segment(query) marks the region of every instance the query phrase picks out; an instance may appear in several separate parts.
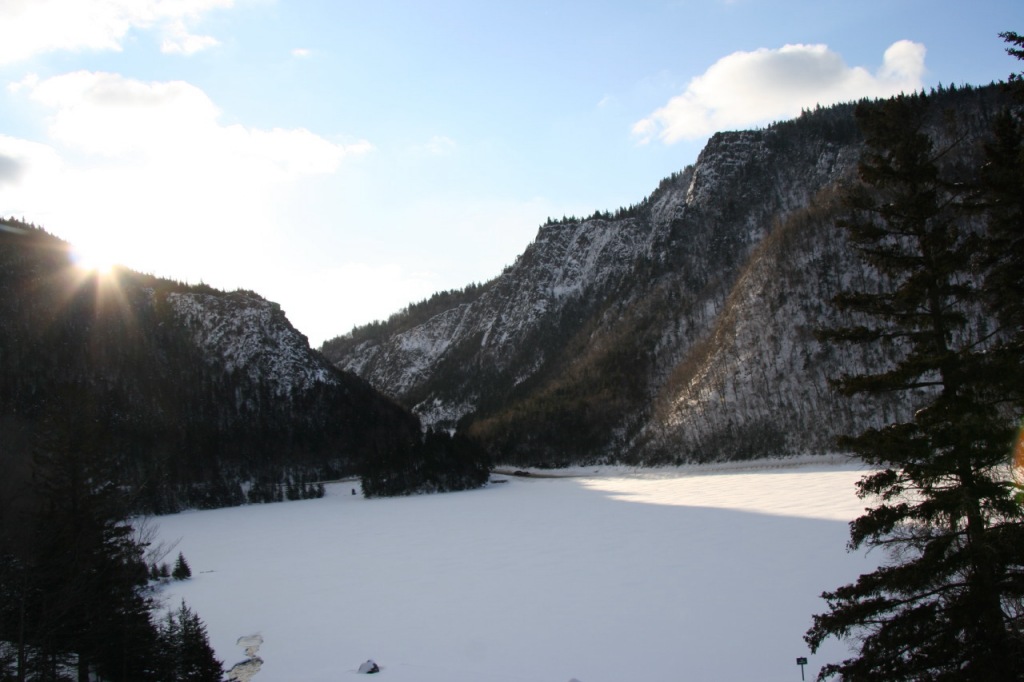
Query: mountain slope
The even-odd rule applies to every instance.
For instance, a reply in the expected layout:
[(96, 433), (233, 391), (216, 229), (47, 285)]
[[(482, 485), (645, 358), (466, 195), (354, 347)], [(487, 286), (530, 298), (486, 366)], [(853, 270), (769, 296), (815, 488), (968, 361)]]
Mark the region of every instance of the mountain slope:
[[(887, 411), (912, 409), (912, 402), (869, 406), (833, 397), (826, 379), (844, 369), (885, 361), (821, 346), (811, 332), (833, 315), (828, 301), (849, 280), (871, 276), (853, 259), (834, 223), (836, 189), (853, 180), (861, 143), (849, 105), (813, 111), (765, 130), (715, 134), (693, 165), (667, 179), (643, 202), (620, 212), (545, 224), (527, 250), (498, 278), (464, 295), (458, 304), (418, 318), (408, 310), (399, 323), (361, 330), (326, 343), (322, 350), (338, 366), (355, 372), (418, 413), (430, 424), (462, 428), (485, 443), (498, 461), (519, 464), (559, 464), (595, 459), (650, 462), (751, 457), (771, 453), (796, 453), (829, 448), (836, 434), (873, 423)], [(970, 154), (1003, 96), (996, 87), (935, 94), (935, 136), (963, 137), (961, 149)], [(952, 119), (959, 121), (957, 131), (946, 130)]]
[(286, 480), (309, 480), (354, 473), (359, 463), (419, 439), (419, 420), (358, 378), (333, 367), (292, 327), (278, 306), (249, 291), (221, 292), (205, 286), (191, 286), (119, 269), (106, 276), (83, 271), (70, 263), (67, 244), (36, 228), (9, 220), (0, 224), (0, 456), (7, 470), (15, 473), (0, 492), (0, 501), (10, 501), (29, 475), (35, 453), (66, 449), (108, 459), (130, 487), (139, 510), (166, 511), (188, 506), (214, 506), (275, 497)]

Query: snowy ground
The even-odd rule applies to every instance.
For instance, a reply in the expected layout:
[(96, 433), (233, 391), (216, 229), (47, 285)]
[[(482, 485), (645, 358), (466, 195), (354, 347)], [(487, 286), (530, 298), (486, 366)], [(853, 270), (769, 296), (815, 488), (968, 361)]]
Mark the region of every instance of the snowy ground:
[(821, 664), (846, 656), (846, 645), (832, 642), (812, 657), (801, 637), (824, 605), (818, 595), (873, 567), (878, 558), (845, 553), (848, 524), (864, 507), (852, 488), (863, 472), (851, 464), (822, 460), (798, 465), (656, 470), (589, 469), (572, 478), (495, 477), (509, 481), (471, 492), (374, 500), (351, 495), (352, 483), (329, 485), (324, 499), (178, 514), (156, 518), (162, 540), (179, 543), (195, 574), (191, 581), (170, 584), (161, 595), (173, 607), (183, 598), (206, 622), (215, 651), (228, 667), (246, 658), (242, 645), (260, 636), (262, 665), (253, 682), (324, 682), (346, 679), (371, 657), (382, 669), (376, 680), (402, 682), (570, 682), (801, 680), (796, 657), (808, 656), (807, 679), (812, 680)]

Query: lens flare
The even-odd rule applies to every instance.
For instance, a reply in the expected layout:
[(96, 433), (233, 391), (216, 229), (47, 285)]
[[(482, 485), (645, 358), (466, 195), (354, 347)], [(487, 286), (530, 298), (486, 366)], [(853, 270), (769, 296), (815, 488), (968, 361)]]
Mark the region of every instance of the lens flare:
[(1013, 450), (1013, 465), (1018, 475), (1024, 474), (1024, 420), (1022, 420), (1021, 427), (1018, 431)]
[(62, 271), (66, 297), (69, 302), (87, 292), (91, 292), (94, 300), (94, 310), (97, 315), (105, 315), (117, 310), (130, 316), (131, 312), (129, 303), (122, 288), (122, 280), (131, 274), (117, 262), (114, 250), (91, 245), (86, 246), (74, 245), (65, 253), (69, 259), (69, 267)]
[(1013, 480), (1017, 490), (1015, 497), (1018, 503), (1024, 504), (1024, 420), (1022, 420), (1013, 446), (1011, 467)]
[(85, 270), (95, 272), (102, 275), (108, 274), (115, 267), (115, 262), (105, 253), (97, 249), (91, 249), (80, 247), (75, 247), (72, 252), (72, 259), (76, 266)]

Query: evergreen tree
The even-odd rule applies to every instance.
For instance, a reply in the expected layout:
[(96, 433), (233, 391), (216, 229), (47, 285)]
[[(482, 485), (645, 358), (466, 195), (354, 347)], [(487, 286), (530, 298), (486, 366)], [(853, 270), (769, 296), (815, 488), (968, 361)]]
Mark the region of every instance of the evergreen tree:
[(222, 663), (217, 659), (209, 642), (206, 628), (199, 616), (182, 601), (180, 606), (176, 611), (168, 613), (160, 631), (159, 679), (163, 682), (219, 682), (223, 676)]
[[(1024, 397), (1024, 369), (1020, 360), (1024, 352), (1024, 118), (1019, 107), (1024, 104), (1024, 79), (1015, 74), (1010, 83), (1018, 108), (1004, 110), (995, 118), (992, 141), (985, 145), (985, 164), (982, 169), (979, 204), (985, 215), (987, 230), (978, 250), (982, 266), (988, 273), (985, 302), (991, 311), (999, 341), (992, 351), (994, 371), (991, 378), (1002, 385), (1004, 394), (1020, 403)], [(1009, 54), (1024, 60), (1024, 38), (1014, 33), (1002, 33), (1002, 38), (1019, 48), (1007, 48)]]
[(26, 568), (18, 558), (10, 554), (0, 554), (0, 680), (17, 679), (24, 679), (27, 669), (26, 662), (27, 606), (29, 594), (26, 588), (30, 583), (30, 576)]
[[(999, 34), (1010, 46), (1006, 48), (1007, 53), (1018, 59), (1024, 60), (1024, 37), (1012, 31), (1007, 31)], [(1015, 73), (1010, 76), (1011, 82), (1020, 82), (1023, 75)]]
[(192, 571), (183, 554), (179, 552), (174, 568), (172, 572), (172, 577), (176, 580), (185, 580), (192, 577)]
[(105, 426), (84, 407), (77, 414), (49, 422), (45, 443), (35, 457), (32, 486), (33, 510), (29, 520), (34, 532), (30, 543), (18, 548), (16, 582), (0, 586), (0, 592), (9, 592), (18, 610), (3, 620), (0, 640), (17, 642), (16, 678), (21, 679), (58, 679), (61, 670), (74, 670), (79, 682), (87, 682), (97, 676), (113, 682), (149, 679), (149, 656), (155, 645), (155, 632), (149, 617), (150, 605), (144, 593), (148, 578), (142, 547), (134, 538), (132, 528), (128, 524), (120, 488), (110, 474), (112, 469), (105, 453)]
[(967, 322), (983, 301), (1002, 298), (991, 272), (977, 272), (977, 229), (966, 199), (963, 169), (949, 161), (958, 150), (935, 147), (927, 123), (940, 119), (924, 95), (911, 95), (876, 104), (862, 103), (855, 112), (867, 144), (860, 166), (861, 183), (848, 194), (848, 213), (842, 223), (854, 248), (879, 277), (876, 289), (845, 292), (835, 303), (850, 316), (848, 326), (824, 331), (824, 338), (847, 343), (882, 344), (893, 352), (892, 366), (877, 372), (843, 377), (836, 383), (842, 394), (911, 392), (920, 406), (910, 419), (842, 439), (844, 445), (878, 470), (859, 481), (857, 494), (877, 504), (851, 524), (850, 548), (882, 548), (890, 553), (890, 561), (857, 581), (824, 594), (830, 612), (816, 616), (806, 638), (813, 652), (827, 637), (852, 638), (860, 643), (856, 657), (823, 667), (819, 679), (839, 675), (848, 680), (1024, 680), (1024, 600), (1024, 511), (1014, 498), (1008, 463), (1019, 406), (1009, 411), (1004, 384), (992, 382), (992, 350), (1003, 342), (1000, 334)]

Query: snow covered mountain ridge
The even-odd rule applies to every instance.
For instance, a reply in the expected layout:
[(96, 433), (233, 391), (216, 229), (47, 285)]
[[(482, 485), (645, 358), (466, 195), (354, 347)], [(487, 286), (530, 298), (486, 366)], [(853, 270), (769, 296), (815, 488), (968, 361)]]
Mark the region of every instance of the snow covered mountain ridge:
[[(837, 191), (854, 178), (862, 143), (849, 104), (811, 112), (764, 130), (720, 133), (712, 137), (694, 164), (668, 178), (642, 203), (619, 211), (544, 224), (529, 247), (499, 277), (456, 299), (455, 305), (417, 317), (412, 309), (384, 324), (326, 342), (321, 350), (339, 367), (354, 372), (419, 414), (428, 426), (463, 429), (485, 442), (497, 461), (519, 464), (565, 464), (594, 459), (645, 462), (728, 459), (828, 450), (837, 434), (875, 422), (885, 410), (906, 410), (912, 406), (894, 403), (881, 410), (834, 396), (828, 378), (884, 359), (824, 347), (812, 332), (835, 314), (828, 303), (840, 288), (872, 276), (851, 254), (835, 224)], [(994, 87), (938, 93), (938, 107), (958, 116), (970, 134), (998, 107), (999, 93)]]
[(209, 362), (221, 363), (227, 372), (244, 372), (252, 381), (268, 381), (277, 396), (290, 396), (295, 390), (308, 390), (318, 383), (337, 384), (337, 376), (321, 355), (310, 350), (307, 339), (289, 323), (279, 305), (247, 292), (237, 291), (220, 295), (186, 292), (168, 294), (167, 299), (182, 323), (190, 332), (195, 345), (203, 350)]

